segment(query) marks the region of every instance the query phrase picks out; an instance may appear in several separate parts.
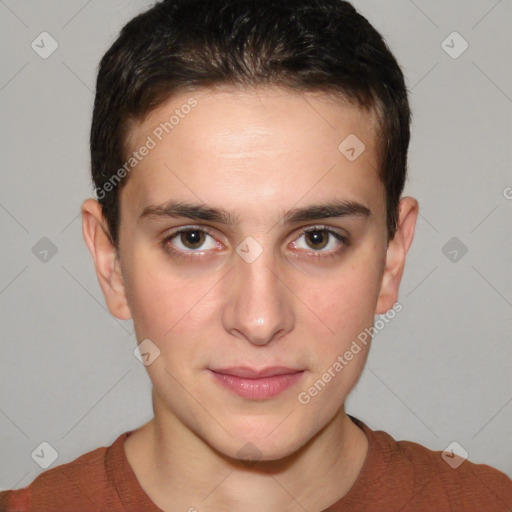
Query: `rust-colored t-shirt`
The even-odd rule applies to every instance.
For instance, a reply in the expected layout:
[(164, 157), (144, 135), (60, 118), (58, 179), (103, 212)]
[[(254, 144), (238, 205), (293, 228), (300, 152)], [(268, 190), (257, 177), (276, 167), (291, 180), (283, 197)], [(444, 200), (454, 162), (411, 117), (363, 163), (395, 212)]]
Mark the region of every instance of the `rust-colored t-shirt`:
[[(350, 491), (340, 500), (323, 512), (389, 512), (393, 511), (410, 512), (512, 512), (512, 480), (503, 473), (487, 465), (472, 463), (466, 459), (456, 470), (441, 457), (442, 451), (432, 451), (417, 443), (406, 441), (396, 441), (386, 432), (372, 430), (362, 421), (350, 416), (353, 421), (363, 430), (369, 440), (369, 450), (364, 466)], [(29, 486), (22, 489), (0, 492), (0, 512), (162, 512), (150, 499), (138, 482), (126, 458), (123, 445), (130, 432), (125, 432), (119, 436), (111, 446), (98, 448), (79, 457), (73, 461), (42, 472)]]

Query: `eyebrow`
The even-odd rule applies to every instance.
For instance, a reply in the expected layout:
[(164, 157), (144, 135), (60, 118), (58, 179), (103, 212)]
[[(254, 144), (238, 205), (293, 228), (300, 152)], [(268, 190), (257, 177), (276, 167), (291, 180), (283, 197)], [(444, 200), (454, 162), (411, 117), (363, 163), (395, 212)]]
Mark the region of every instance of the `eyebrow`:
[[(192, 203), (177, 201), (170, 201), (162, 205), (151, 205), (144, 208), (138, 220), (162, 218), (188, 218), (194, 220), (202, 220), (229, 225), (235, 225), (239, 223), (239, 216), (235, 216), (226, 210), (212, 207), (199, 203)], [(371, 217), (371, 210), (359, 202), (346, 200), (335, 200), (305, 207), (292, 209), (282, 214), (282, 223), (294, 223), (336, 217), (357, 217), (365, 219)]]

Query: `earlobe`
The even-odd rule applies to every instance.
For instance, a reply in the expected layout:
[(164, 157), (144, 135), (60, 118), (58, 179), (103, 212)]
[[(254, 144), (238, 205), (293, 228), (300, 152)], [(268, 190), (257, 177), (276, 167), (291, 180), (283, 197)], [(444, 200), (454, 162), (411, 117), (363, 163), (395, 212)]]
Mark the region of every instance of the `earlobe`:
[(398, 298), (399, 287), (404, 270), (406, 255), (413, 241), (414, 233), (418, 212), (418, 203), (416, 199), (412, 197), (404, 197), (400, 200), (399, 207), (399, 215), (398, 226), (394, 238), (389, 242), (386, 254), (386, 261), (381, 283), (381, 287), (377, 301), (376, 314), (384, 314), (397, 302)]
[(127, 320), (131, 318), (131, 313), (128, 306), (123, 278), (121, 272), (117, 250), (110, 238), (107, 224), (102, 212), (101, 205), (95, 199), (87, 199), (82, 205), (82, 231), (85, 242), (93, 259), (97, 277), (105, 298), (108, 309), (117, 318)]

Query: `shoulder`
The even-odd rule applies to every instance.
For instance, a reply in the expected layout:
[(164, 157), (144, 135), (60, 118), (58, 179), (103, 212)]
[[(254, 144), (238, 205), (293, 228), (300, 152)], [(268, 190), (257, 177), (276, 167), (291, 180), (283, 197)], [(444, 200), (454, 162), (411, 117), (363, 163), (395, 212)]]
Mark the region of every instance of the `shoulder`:
[(397, 463), (401, 461), (424, 485), (424, 492), (430, 493), (434, 492), (443, 497), (444, 501), (455, 510), (474, 511), (486, 510), (487, 512), (512, 510), (512, 480), (502, 472), (486, 464), (478, 464), (457, 455), (452, 452), (435, 451), (417, 443), (409, 441), (396, 441)]
[(55, 511), (66, 512), (72, 510), (76, 511), (78, 506), (88, 505), (92, 511), (107, 503), (114, 503), (115, 491), (109, 482), (109, 476), (105, 462), (108, 451), (123, 441), (126, 436), (125, 432), (119, 436), (112, 445), (99, 447), (82, 455), (68, 463), (62, 464), (39, 474), (29, 485), (21, 489), (0, 492), (0, 510), (10, 512)]
[(369, 439), (370, 449), (367, 465), (359, 476), (365, 480), (365, 487), (371, 487), (370, 495), (389, 502), (390, 493), (403, 512), (409, 511), (438, 510), (470, 512), (474, 511), (499, 512), (512, 510), (512, 480), (502, 472), (485, 464), (479, 464), (466, 460), (451, 452), (435, 451), (412, 441), (396, 440), (386, 432), (378, 430), (374, 431), (359, 420), (355, 419), (356, 424), (361, 427)]

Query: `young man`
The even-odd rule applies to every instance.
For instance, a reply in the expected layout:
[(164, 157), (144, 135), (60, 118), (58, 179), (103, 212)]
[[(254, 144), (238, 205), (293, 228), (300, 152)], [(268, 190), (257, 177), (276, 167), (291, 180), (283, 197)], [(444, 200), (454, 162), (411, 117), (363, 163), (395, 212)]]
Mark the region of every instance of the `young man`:
[(364, 370), (375, 315), (395, 311), (406, 254), (412, 242), (419, 205), (413, 197), (401, 197), (405, 180), (410, 114), (402, 72), (381, 37), (350, 4), (337, 0), (172, 0), (159, 3), (127, 24), (100, 64), (91, 136), (92, 171), (97, 197), (83, 202), (83, 230), (109, 310), (119, 319), (133, 319), (141, 356), (153, 385), (154, 418), (135, 431), (121, 434), (115, 442), (41, 474), (25, 489), (1, 493), (0, 504), (7, 511), (266, 511), (512, 511), (512, 481), (498, 470), (450, 455), (451, 465), (437, 452), (374, 430), (345, 412), (344, 402)]

